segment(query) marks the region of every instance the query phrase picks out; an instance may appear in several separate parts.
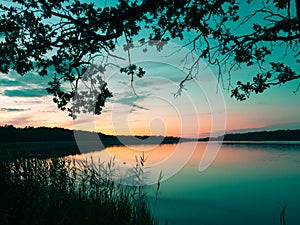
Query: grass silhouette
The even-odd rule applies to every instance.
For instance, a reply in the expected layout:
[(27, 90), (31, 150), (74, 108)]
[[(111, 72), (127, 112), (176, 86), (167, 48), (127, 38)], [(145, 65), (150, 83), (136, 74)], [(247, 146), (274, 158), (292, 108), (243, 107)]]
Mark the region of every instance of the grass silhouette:
[(68, 160), (60, 158), (44, 159), (15, 156), (5, 154), (1, 154), (0, 159), (0, 191), (1, 195), (0, 204), (0, 224), (7, 225), (23, 225), (27, 224), (34, 225), (51, 225), (56, 224), (71, 225), (103, 225), (127, 224), (136, 225), (150, 225), (157, 224), (153, 216), (147, 200), (147, 196), (143, 187), (127, 186), (115, 183), (109, 179), (110, 173), (109, 168), (88, 164), (84, 162), (79, 163), (74, 160)]

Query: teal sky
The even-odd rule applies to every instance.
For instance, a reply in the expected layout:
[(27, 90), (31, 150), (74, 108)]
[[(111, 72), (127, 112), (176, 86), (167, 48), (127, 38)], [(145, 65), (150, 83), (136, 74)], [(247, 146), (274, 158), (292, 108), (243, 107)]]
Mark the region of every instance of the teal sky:
[[(186, 84), (186, 90), (181, 97), (174, 98), (173, 94), (177, 89), (177, 85), (186, 74), (178, 68), (162, 62), (145, 61), (140, 64), (147, 72), (144, 78), (135, 81), (134, 86), (138, 96), (135, 96), (130, 86), (129, 78), (116, 72), (108, 80), (109, 87), (115, 95), (107, 104), (102, 115), (93, 117), (93, 123), (98, 131), (114, 134), (149, 134), (180, 135), (183, 124), (178, 121), (182, 119), (186, 126), (190, 126), (199, 120), (199, 126), (195, 127), (190, 131), (184, 132), (185, 136), (197, 136), (195, 129), (200, 128), (199, 136), (209, 133), (211, 125), (211, 110), (204, 92), (198, 84), (205, 85), (211, 89), (212, 93), (216, 93), (215, 83), (211, 84), (210, 77), (205, 74), (199, 74), (197, 82), (190, 82)], [(10, 124), (21, 127), (28, 126), (42, 126), (74, 128), (72, 119), (68, 117), (66, 113), (58, 110), (52, 100), (52, 96), (48, 95), (44, 89), (49, 79), (32, 74), (22, 77), (13, 73), (8, 75), (1, 74), (0, 95), (1, 106), (0, 110), (1, 120), (1, 125)], [(222, 90), (225, 104), (226, 124), (226, 130), (240, 130), (252, 128), (268, 129), (295, 128), (300, 128), (300, 120), (299, 93), (295, 94), (293, 92), (297, 86), (297, 82), (291, 82), (280, 87), (275, 87), (262, 94), (254, 95), (249, 99), (243, 102), (239, 102), (234, 99), (230, 98), (230, 92)], [(76, 123), (75, 128), (94, 130), (90, 122), (86, 123), (84, 115)], [(214, 131), (222, 130), (222, 126)]]
[[(180, 65), (183, 53), (176, 54), (171, 57), (165, 57), (172, 49), (173, 43), (161, 53), (149, 48), (147, 53), (143, 53), (141, 49), (133, 50), (132, 55), (132, 62), (142, 66), (147, 72), (144, 78), (135, 80), (134, 89), (137, 93), (136, 97), (130, 85), (130, 79), (125, 74), (120, 74), (116, 68), (112, 68), (105, 76), (109, 86), (114, 94), (113, 98), (109, 100), (101, 116), (82, 116), (74, 123), (67, 113), (58, 110), (52, 101), (52, 97), (44, 90), (51, 77), (40, 77), (34, 73), (30, 73), (22, 77), (14, 72), (7, 74), (1, 74), (0, 85), (0, 125), (12, 124), (18, 127), (31, 126), (40, 126), (74, 128), (89, 130), (95, 130), (111, 134), (145, 134), (185, 136), (191, 137), (204, 136), (211, 132), (218, 132), (222, 130), (232, 131), (249, 130), (258, 130), (293, 129), (300, 128), (300, 106), (299, 93), (292, 93), (297, 88), (299, 81), (292, 81), (278, 87), (272, 88), (259, 95), (252, 95), (250, 99), (243, 102), (239, 102), (231, 98), (229, 91), (222, 89), (217, 93), (216, 76), (216, 69), (210, 66), (205, 68), (205, 61), (197, 74), (197, 80), (186, 83), (186, 89), (181, 97), (174, 98), (173, 93), (177, 90), (179, 82), (185, 77), (186, 72)], [(232, 85), (238, 80), (249, 80), (259, 70), (255, 67), (242, 68), (232, 73)], [(268, 60), (273, 61), (282, 60), (292, 66), (294, 62), (293, 55), (289, 54), (282, 59), (282, 49), (276, 47), (273, 55)], [(121, 50), (117, 49), (117, 54), (127, 56)], [(194, 34), (189, 33), (186, 38), (192, 38)], [(175, 39), (174, 44), (184, 44)], [(113, 1), (107, 1), (108, 5)], [(242, 30), (247, 28), (241, 27)]]

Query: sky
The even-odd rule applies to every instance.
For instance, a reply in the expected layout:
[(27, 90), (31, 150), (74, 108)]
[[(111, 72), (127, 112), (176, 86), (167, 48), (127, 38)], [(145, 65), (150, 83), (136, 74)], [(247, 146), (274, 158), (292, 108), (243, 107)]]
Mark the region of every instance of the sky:
[[(230, 98), (230, 92), (219, 87), (217, 93), (217, 85), (216, 76), (209, 67), (204, 65), (196, 80), (186, 83), (186, 89), (181, 96), (175, 98), (173, 94), (177, 90), (179, 82), (183, 79), (186, 74), (175, 61), (182, 59), (175, 55), (173, 59), (166, 59), (155, 56), (148, 56), (152, 53), (143, 54), (138, 52), (131, 55), (137, 55), (137, 64), (146, 70), (146, 75), (140, 79), (136, 79), (133, 85), (134, 91), (130, 85), (130, 78), (113, 68), (106, 75), (109, 89), (113, 92), (114, 97), (109, 100), (101, 115), (80, 114), (77, 120), (73, 120), (64, 112), (60, 111), (52, 101), (52, 96), (48, 95), (45, 89), (50, 78), (43, 78), (33, 74), (28, 74), (22, 77), (12, 72), (8, 74), (1, 74), (0, 89), (0, 100), (1, 104), (0, 111), (1, 125), (12, 124), (17, 127), (33, 126), (60, 127), (72, 129), (92, 130), (110, 134), (159, 135), (195, 137), (204, 136), (211, 132), (248, 130), (258, 128), (270, 130), (279, 129), (291, 129), (300, 128), (300, 120), (299, 93), (293, 93), (297, 86), (298, 82), (291, 82), (280, 87), (275, 87), (260, 95), (252, 95), (250, 99), (243, 102)], [(237, 78), (241, 75), (236, 74)]]
[[(88, 114), (79, 115), (77, 120), (73, 120), (66, 112), (60, 111), (52, 101), (52, 97), (45, 90), (51, 77), (40, 77), (34, 72), (21, 76), (12, 71), (8, 74), (0, 74), (0, 125), (11, 124), (17, 127), (34, 126), (59, 127), (94, 131), (117, 135), (158, 135), (192, 137), (204, 137), (211, 133), (218, 134), (223, 131), (232, 132), (264, 130), (291, 129), (300, 128), (300, 106), (299, 93), (292, 93), (297, 88), (299, 81), (293, 81), (278, 87), (272, 88), (259, 95), (252, 95), (250, 99), (240, 102), (230, 97), (230, 92), (218, 86), (216, 69), (201, 61), (196, 80), (187, 82), (183, 94), (175, 99), (174, 95), (180, 82), (188, 74), (182, 63), (182, 58), (190, 49), (185, 49), (175, 54), (169, 54), (179, 47), (178, 43), (169, 43), (160, 53), (150, 46), (145, 53), (141, 47), (131, 50), (131, 58), (132, 62), (146, 69), (146, 75), (140, 79), (135, 79), (132, 88), (130, 84), (130, 78), (120, 73), (118, 68), (113, 67), (107, 70), (104, 76), (109, 88), (113, 93), (114, 97), (108, 100), (102, 114), (95, 116)], [(255, 68), (242, 68), (232, 74), (232, 83), (244, 78), (249, 79), (256, 72)], [(116, 49), (115, 54), (126, 58), (127, 54), (120, 47)], [(112, 58), (111, 60), (121, 66), (127, 64), (128, 60), (119, 60)], [(186, 67), (193, 62), (188, 60)]]

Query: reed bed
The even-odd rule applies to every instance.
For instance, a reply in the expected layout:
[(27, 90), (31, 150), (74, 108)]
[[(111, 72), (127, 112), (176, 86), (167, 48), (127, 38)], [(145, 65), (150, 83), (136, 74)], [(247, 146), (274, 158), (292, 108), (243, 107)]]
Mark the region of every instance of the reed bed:
[(102, 165), (89, 164), (85, 162), (78, 163), (74, 160), (68, 160), (61, 158), (44, 159), (23, 157), (10, 156), (3, 154), (0, 157), (0, 224), (7, 225), (23, 225), (27, 224), (34, 225), (69, 225), (93, 225), (124, 225), (128, 224), (133, 225), (152, 225), (157, 223), (149, 206), (144, 188), (140, 186), (125, 186), (114, 182), (110, 179), (111, 173), (111, 168), (106, 168)]

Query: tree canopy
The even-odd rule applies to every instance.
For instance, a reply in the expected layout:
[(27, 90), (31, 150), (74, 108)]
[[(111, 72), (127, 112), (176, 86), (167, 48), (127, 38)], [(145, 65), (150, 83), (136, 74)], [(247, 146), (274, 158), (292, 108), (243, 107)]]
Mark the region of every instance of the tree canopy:
[[(300, 4), (299, 0), (181, 0), (118, 0), (112, 6), (108, 6), (76, 0), (13, 0), (0, 2), (0, 71), (8, 74), (12, 69), (23, 75), (34, 70), (41, 76), (47, 76), (50, 72), (54, 73), (53, 79), (49, 84), (47, 91), (54, 96), (53, 100), (61, 110), (68, 110), (71, 115), (76, 111), (70, 103), (75, 95), (79, 82), (87, 71), (92, 75), (88, 92), (81, 93), (91, 96), (93, 101), (84, 101), (82, 97), (77, 100), (85, 104), (94, 104), (94, 107), (90, 107), (95, 114), (100, 114), (106, 101), (112, 94), (101, 74), (105, 73), (105, 67), (98, 67), (92, 66), (96, 57), (100, 55), (111, 55), (118, 44), (118, 40), (123, 37), (126, 42), (125, 51), (135, 47), (133, 43), (138, 40), (141, 45), (155, 45), (159, 51), (170, 40), (182, 40), (182, 47), (187, 47), (199, 56), (186, 76), (179, 85), (179, 92), (185, 82), (196, 77), (197, 73), (194, 68), (201, 59), (217, 67), (219, 74), (218, 81), (231, 91), (231, 96), (239, 100), (245, 100), (253, 93), (260, 93), (273, 86), (280, 85), (292, 80), (300, 79), (300, 75), (298, 70), (300, 53), (299, 47), (300, 33)], [(252, 77), (244, 78), (236, 84), (231, 84), (231, 72), (244, 67), (256, 66), (258, 69)], [(131, 76), (131, 83), (135, 77), (142, 77), (146, 71), (128, 61), (128, 67), (120, 68), (121, 72)], [(89, 112), (89, 106), (84, 108)]]

